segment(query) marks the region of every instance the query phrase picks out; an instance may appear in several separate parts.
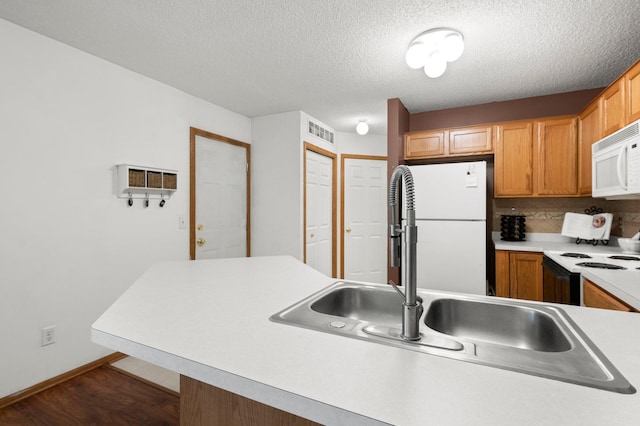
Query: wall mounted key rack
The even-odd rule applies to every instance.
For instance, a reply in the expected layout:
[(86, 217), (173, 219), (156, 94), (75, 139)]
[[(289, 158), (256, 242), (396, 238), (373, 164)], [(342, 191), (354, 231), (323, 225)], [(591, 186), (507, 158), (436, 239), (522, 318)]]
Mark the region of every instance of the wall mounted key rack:
[(127, 199), (127, 205), (132, 206), (135, 199), (142, 199), (144, 207), (148, 207), (152, 199), (160, 200), (159, 205), (162, 208), (166, 202), (177, 189), (177, 170), (155, 168), (125, 164), (120, 164), (116, 166), (117, 170), (117, 179), (118, 185), (116, 197)]

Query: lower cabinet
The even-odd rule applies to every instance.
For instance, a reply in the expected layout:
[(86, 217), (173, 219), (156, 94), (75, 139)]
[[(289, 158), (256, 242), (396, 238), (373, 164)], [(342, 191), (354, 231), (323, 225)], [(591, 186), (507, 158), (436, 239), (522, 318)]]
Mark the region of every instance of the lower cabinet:
[(535, 252), (522, 252), (514, 251), (496, 250), (495, 258), (496, 266), (496, 296), (539, 301), (543, 301), (543, 271), (542, 264), (543, 254)]
[(320, 425), (312, 421), (278, 409), (182, 375), (180, 375), (180, 426), (247, 425), (282, 425), (313, 426)]
[(587, 279), (583, 279), (583, 295), (584, 305), (590, 307), (615, 310), (631, 312), (639, 312), (616, 297), (610, 294), (603, 289)]

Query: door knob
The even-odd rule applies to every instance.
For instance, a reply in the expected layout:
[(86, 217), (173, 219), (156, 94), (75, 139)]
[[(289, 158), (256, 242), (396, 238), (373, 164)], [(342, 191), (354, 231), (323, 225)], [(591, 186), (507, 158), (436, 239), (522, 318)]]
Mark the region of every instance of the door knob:
[(196, 244), (199, 246), (202, 246), (206, 244), (206, 240), (203, 239), (203, 238), (199, 238), (196, 240)]
[(349, 227), (347, 227), (345, 231), (348, 233), (351, 233), (352, 229)]

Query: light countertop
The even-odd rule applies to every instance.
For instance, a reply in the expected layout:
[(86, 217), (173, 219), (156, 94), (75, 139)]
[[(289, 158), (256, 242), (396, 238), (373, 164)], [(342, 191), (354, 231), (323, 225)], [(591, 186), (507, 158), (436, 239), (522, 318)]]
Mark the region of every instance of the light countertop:
[[(324, 424), (464, 425), (561, 424), (565, 425), (640, 424), (640, 394), (625, 395), (411, 351), (271, 322), (268, 317), (336, 281), (289, 257), (279, 256), (220, 260), (166, 262), (155, 265), (142, 276), (92, 325), (91, 335), (94, 342), (246, 397)], [(635, 388), (640, 388), (640, 341), (634, 337), (640, 328), (640, 315), (636, 314), (560, 305)]]

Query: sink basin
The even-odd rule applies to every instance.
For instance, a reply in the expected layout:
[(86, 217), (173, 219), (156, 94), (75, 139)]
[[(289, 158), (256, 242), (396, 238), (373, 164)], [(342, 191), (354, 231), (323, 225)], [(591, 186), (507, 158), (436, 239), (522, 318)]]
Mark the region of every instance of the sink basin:
[(358, 283), (339, 281), (271, 316), (271, 321), (424, 353), (596, 388), (621, 393), (635, 393), (635, 389), (599, 350), (563, 310), (553, 306), (526, 302), (517, 300), (438, 292), (419, 289), (418, 294), (423, 300), (424, 316), (420, 322), (420, 341), (406, 341), (401, 338), (402, 300), (389, 285)]
[(451, 336), (510, 346), (534, 351), (553, 352), (562, 352), (570, 350), (572, 346), (570, 341), (550, 314), (531, 307), (503, 305), (474, 301), (453, 299), (447, 298), (432, 301), (425, 316), (424, 322), (429, 328)]
[(359, 287), (347, 287), (339, 288), (319, 298), (309, 306), (313, 311), (324, 314), (371, 322), (377, 324), (400, 324), (402, 320), (402, 300), (396, 292), (382, 291), (376, 288), (361, 286)]

